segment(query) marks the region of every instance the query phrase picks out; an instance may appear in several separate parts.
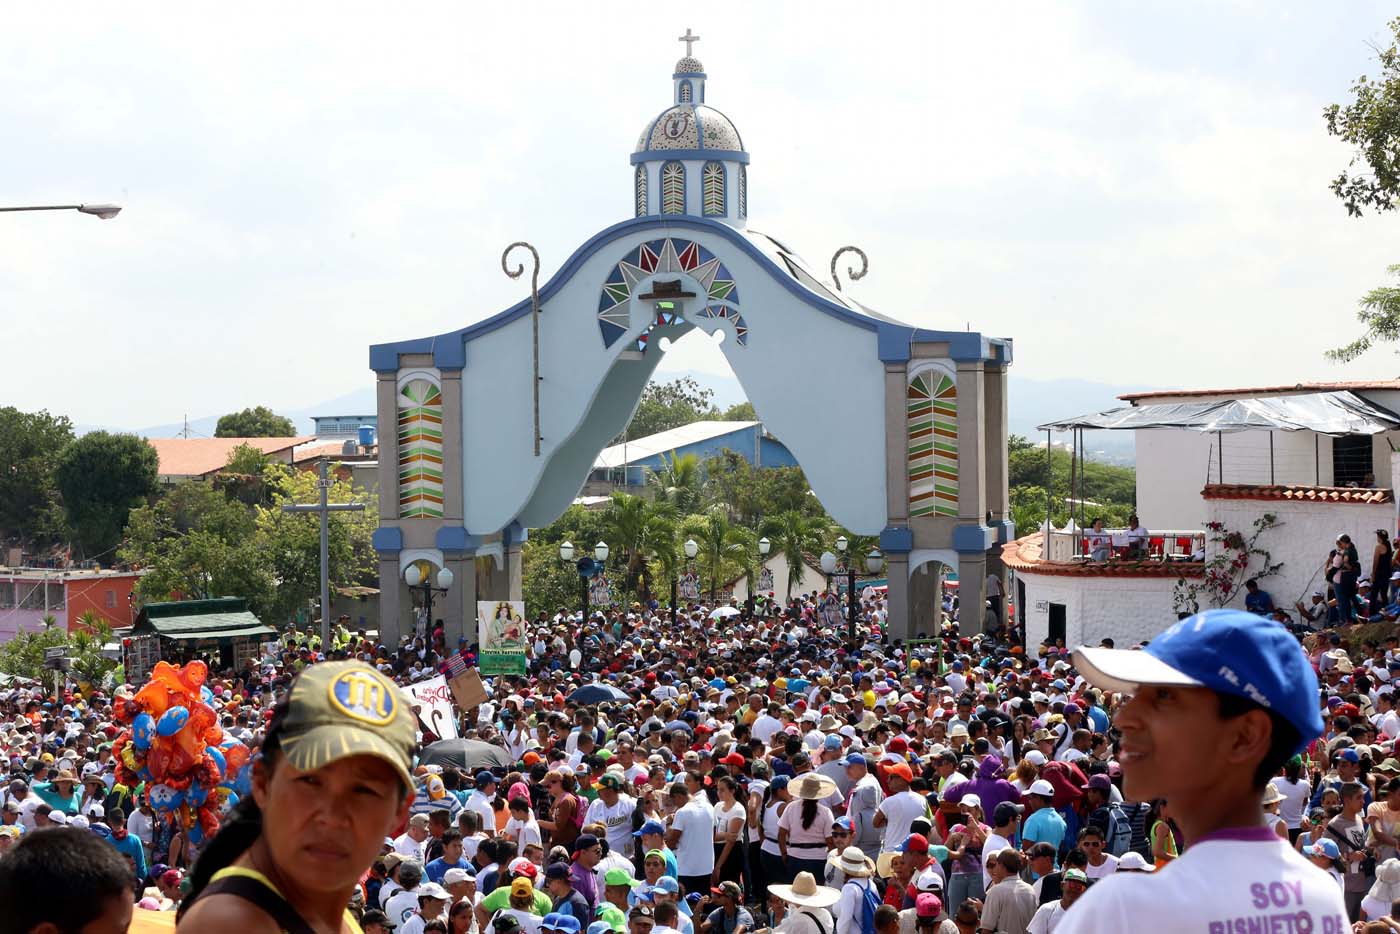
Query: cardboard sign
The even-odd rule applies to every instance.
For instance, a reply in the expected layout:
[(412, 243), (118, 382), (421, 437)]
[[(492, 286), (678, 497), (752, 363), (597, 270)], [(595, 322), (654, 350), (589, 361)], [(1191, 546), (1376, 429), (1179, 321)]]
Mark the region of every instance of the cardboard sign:
[(459, 709), (466, 712), (486, 701), (488, 696), (478, 670), (473, 668), (450, 680), (448, 686)]

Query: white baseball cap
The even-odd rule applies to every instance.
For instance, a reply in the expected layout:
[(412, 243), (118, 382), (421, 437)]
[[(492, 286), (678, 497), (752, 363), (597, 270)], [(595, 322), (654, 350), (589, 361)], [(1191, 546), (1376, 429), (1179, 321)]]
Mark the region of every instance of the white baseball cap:
[(1048, 781), (1044, 779), (1039, 779), (1032, 783), (1026, 793), (1031, 794), (1040, 795), (1046, 797), (1053, 797), (1055, 794), (1054, 786)]

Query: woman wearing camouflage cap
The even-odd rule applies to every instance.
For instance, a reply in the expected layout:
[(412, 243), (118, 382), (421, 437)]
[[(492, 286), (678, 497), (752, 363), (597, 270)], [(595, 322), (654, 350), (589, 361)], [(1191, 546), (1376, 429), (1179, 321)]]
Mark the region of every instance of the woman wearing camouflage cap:
[(180, 913), (177, 930), (212, 934), (359, 934), (360, 928), (346, 909), (356, 884), (380, 852), (384, 838), (407, 819), (415, 729), (400, 691), (379, 672), (359, 662), (329, 662), (309, 666), (292, 684), (285, 703), (277, 706), (253, 769), (252, 790), (205, 849), (192, 875), (191, 893)]

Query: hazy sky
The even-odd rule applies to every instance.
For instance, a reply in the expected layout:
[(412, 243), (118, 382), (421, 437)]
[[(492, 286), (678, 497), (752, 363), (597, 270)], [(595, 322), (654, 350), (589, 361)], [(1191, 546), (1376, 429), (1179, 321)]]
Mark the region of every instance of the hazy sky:
[[(368, 386), (367, 345), (454, 329), (502, 309), (525, 293), (498, 268), (502, 246), (523, 237), (540, 247), (546, 279), (591, 233), (632, 214), (630, 153), (643, 126), (669, 102), (678, 35), (693, 27), (709, 77), (707, 99), (737, 123), (750, 154), (751, 224), (785, 239), (819, 269), (842, 243), (860, 244), (871, 256), (870, 276), (850, 288), (864, 302), (912, 324), (1013, 336), (1018, 374), (1158, 385), (1211, 385), (1396, 376), (1400, 364), (1387, 349), (1340, 368), (1320, 354), (1354, 335), (1355, 300), (1400, 259), (1396, 218), (1349, 219), (1326, 187), (1350, 153), (1326, 136), (1320, 110), (1376, 65), (1368, 43), (1387, 40), (1383, 3), (1221, 2), (986, 4), (713, 3), (645, 18), (638, 3), (511, 4), (321, 4), (65, 5), (61, 16), (11, 3), (0, 48), (0, 205), (118, 200), (126, 210), (112, 222), (71, 214), (0, 214), (0, 403), (68, 413), (77, 422), (140, 426), (264, 403), (290, 410)], [(724, 367), (698, 340), (670, 351), (665, 369)]]

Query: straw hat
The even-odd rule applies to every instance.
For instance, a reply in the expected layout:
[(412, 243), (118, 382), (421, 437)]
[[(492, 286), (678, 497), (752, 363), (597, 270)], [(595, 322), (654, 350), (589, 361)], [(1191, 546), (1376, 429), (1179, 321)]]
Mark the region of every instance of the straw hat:
[(817, 885), (812, 874), (806, 871), (797, 873), (791, 885), (769, 885), (769, 891), (785, 902), (803, 907), (820, 908), (827, 908), (839, 901), (841, 894), (838, 890), (824, 885)]
[(1373, 767), (1372, 771), (1379, 772), (1383, 772), (1400, 775), (1400, 761), (1393, 757), (1387, 757), (1378, 765)]
[(876, 861), (876, 874), (882, 878), (890, 878), (893, 874), (893, 863), (895, 859), (902, 856), (902, 853), (894, 851), (887, 851), (880, 853)]
[(72, 769), (66, 768), (62, 768), (52, 780), (53, 784), (64, 782), (68, 782), (76, 785), (78, 782), (78, 778)]
[(1276, 786), (1271, 783), (1267, 785), (1261, 804), (1266, 807), (1270, 805), (1278, 803), (1284, 800), (1284, 795), (1280, 792)]
[(825, 775), (818, 773), (808, 773), (795, 780), (789, 782), (788, 789), (789, 793), (798, 798), (814, 800), (822, 800), (837, 792), (838, 787), (834, 780)]
[(851, 846), (846, 848), (839, 853), (829, 857), (828, 863), (841, 871), (849, 878), (859, 878), (868, 877), (873, 873), (875, 868), (873, 862), (857, 847)]

